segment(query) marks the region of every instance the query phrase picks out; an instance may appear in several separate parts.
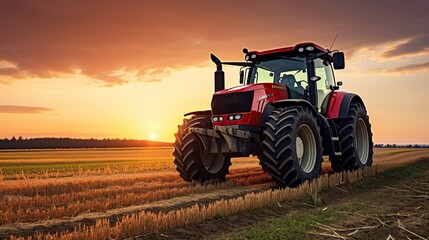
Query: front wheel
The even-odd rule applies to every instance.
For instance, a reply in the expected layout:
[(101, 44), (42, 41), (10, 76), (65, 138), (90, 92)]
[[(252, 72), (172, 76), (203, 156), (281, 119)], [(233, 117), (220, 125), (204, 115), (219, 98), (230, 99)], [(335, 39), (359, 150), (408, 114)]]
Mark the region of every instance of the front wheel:
[(269, 120), (265, 123), (265, 127), (263, 132), (262, 153), (259, 157), (263, 169), (271, 175), (273, 180), (281, 187), (296, 187), (305, 181), (315, 179), (322, 171), (321, 165), (323, 160), (322, 155), (321, 137), (316, 118), (311, 111), (311, 110), (305, 107), (294, 106), (290, 107), (277, 109), (269, 116)]
[(208, 116), (202, 115), (204, 116), (195, 116), (189, 119), (184, 119), (182, 125), (178, 127), (178, 132), (175, 134), (176, 140), (174, 144), (174, 150), (173, 154), (175, 158), (173, 163), (176, 165), (176, 169), (184, 180), (189, 181), (195, 180), (196, 181), (203, 182), (209, 180), (215, 180), (224, 181), (226, 176), (229, 172), (229, 167), (231, 164), (230, 158), (221, 153), (205, 154), (203, 145), (197, 134), (188, 132), (190, 127), (203, 128), (212, 128), (211, 118)]
[(351, 104), (349, 109), (347, 118), (343, 119), (338, 125), (338, 132), (341, 149), (341, 157), (335, 156), (330, 156), (330, 160), (334, 171), (354, 170), (360, 168), (372, 165), (373, 159), (373, 146), (371, 126), (366, 110), (362, 103), (355, 102)]

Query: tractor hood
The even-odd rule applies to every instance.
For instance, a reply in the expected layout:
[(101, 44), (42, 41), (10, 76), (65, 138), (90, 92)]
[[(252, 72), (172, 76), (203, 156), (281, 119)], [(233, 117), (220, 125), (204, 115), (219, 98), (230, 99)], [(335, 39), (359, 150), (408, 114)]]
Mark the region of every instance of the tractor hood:
[(270, 88), (277, 89), (282, 89), (286, 90), (286, 88), (284, 85), (275, 83), (261, 83), (259, 84), (241, 85), (227, 89), (216, 92), (214, 95), (220, 95), (232, 93), (244, 92), (253, 91), (257, 90)]
[[(288, 95), (285, 85), (274, 83), (261, 83), (259, 84), (253, 84), (238, 86), (216, 92), (213, 96), (211, 104), (212, 115), (215, 117), (213, 121), (213, 125), (246, 125), (259, 126), (261, 123), (262, 115), (266, 105), (270, 102), (274, 102), (279, 100), (288, 99)], [(235, 119), (230, 119), (232, 117)]]

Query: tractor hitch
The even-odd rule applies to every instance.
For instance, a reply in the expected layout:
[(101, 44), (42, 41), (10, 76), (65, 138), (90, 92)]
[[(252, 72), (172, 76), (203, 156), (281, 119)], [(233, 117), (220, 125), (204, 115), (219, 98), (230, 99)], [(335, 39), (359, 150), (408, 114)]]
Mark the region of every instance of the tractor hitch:
[(189, 128), (189, 133), (195, 133), (199, 138), (203, 144), (205, 153), (217, 153), (234, 154), (238, 153), (244, 155), (250, 155), (250, 132), (241, 130), (228, 126), (214, 126), (214, 129), (200, 128)]

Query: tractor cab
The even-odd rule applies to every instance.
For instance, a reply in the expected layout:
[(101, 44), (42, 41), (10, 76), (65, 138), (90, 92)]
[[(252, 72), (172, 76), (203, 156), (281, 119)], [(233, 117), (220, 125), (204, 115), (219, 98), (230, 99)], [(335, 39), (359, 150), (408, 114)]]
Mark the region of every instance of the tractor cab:
[[(293, 52), (287, 52), (282, 56), (268, 56), (254, 61), (253, 67), (249, 67), (243, 70), (246, 79), (245, 84), (272, 83), (281, 84), (285, 86), (287, 90), (289, 99), (302, 99), (311, 102), (310, 98), (309, 79), (308, 71), (307, 56), (301, 54), (299, 55)], [(332, 58), (328, 55), (323, 56), (325, 57), (314, 59), (315, 75), (320, 79), (316, 81), (317, 97), (317, 108), (320, 112), (323, 104), (328, 104), (324, 101), (336, 84), (331, 64)]]

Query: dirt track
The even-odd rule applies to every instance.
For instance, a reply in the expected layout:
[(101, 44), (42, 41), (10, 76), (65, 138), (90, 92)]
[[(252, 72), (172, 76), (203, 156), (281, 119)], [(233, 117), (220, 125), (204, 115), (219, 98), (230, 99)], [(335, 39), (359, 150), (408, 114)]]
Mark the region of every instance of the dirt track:
[[(111, 223), (117, 221), (118, 217), (142, 210), (156, 212), (163, 211), (170, 211), (194, 205), (195, 203), (206, 204), (221, 199), (236, 198), (250, 192), (256, 192), (274, 187), (275, 184), (263, 182), (258, 184), (246, 185), (238, 185), (232, 186), (228, 189), (217, 189), (204, 193), (200, 193), (166, 199), (145, 204), (124, 207), (108, 210), (104, 212), (99, 212), (83, 213), (70, 218), (52, 219), (44, 221), (18, 223), (6, 224), (0, 227), (0, 238), (8, 237), (10, 234), (19, 235), (33, 235), (36, 230), (47, 232), (52, 232), (68, 230), (73, 230), (73, 228), (80, 224), (90, 225), (94, 224), (96, 219), (103, 218), (109, 218)], [(429, 150), (425, 149), (375, 149), (374, 162), (375, 165), (388, 165), (393, 163), (410, 162), (425, 157), (429, 157)], [(257, 163), (256, 158), (250, 158), (246, 164), (240, 164), (240, 168), (244, 165), (254, 168)], [(116, 178), (121, 176), (119, 174), (111, 177)], [(261, 170), (255, 174), (263, 174)], [(79, 178), (86, 178), (84, 176)]]

